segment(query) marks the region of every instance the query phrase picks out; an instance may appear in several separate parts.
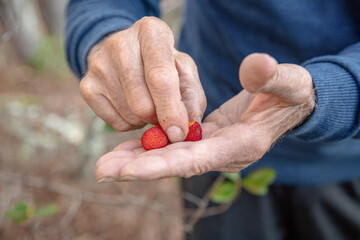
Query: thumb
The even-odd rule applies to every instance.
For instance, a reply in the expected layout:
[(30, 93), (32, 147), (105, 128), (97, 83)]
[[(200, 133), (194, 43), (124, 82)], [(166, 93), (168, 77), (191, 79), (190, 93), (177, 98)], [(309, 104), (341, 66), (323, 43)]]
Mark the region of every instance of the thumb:
[(300, 104), (307, 100), (310, 96), (313, 88), (311, 75), (308, 71), (299, 65), (291, 64), (278, 64), (276, 60), (267, 54), (262, 54), (257, 53), (247, 56), (243, 61), (239, 70), (239, 77), (242, 85), (249, 93), (266, 93), (275, 95), (290, 103), (296, 104)]

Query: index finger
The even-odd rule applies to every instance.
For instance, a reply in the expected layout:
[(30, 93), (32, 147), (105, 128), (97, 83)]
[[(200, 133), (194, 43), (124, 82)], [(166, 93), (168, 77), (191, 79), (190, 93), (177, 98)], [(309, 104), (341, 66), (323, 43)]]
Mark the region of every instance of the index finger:
[(171, 142), (176, 142), (184, 140), (188, 130), (188, 116), (187, 111), (181, 97), (179, 78), (175, 63), (174, 54), (174, 40), (170, 29), (163, 21), (152, 18), (141, 26), (145, 30), (140, 32), (139, 39), (141, 47), (141, 51), (144, 67), (145, 79), (153, 100), (155, 106), (158, 122), (167, 134)]

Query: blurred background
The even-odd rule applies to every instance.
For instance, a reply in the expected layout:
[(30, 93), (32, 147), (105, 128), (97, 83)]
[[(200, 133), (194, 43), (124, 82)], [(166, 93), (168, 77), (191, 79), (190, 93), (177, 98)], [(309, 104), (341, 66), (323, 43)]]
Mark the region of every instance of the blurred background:
[[(94, 176), (96, 159), (121, 142), (141, 136), (143, 130), (126, 133), (116, 133), (108, 129), (102, 120), (95, 116), (80, 97), (77, 80), (70, 71), (65, 60), (63, 44), (64, 10), (68, 0), (0, 0), (0, 188), (0, 239), (67, 239), (82, 240), (105, 239), (184, 239), (182, 216), (182, 197), (178, 178), (147, 182), (98, 184)], [(177, 36), (183, 0), (166, 0), (161, 3), (163, 18), (172, 28)]]

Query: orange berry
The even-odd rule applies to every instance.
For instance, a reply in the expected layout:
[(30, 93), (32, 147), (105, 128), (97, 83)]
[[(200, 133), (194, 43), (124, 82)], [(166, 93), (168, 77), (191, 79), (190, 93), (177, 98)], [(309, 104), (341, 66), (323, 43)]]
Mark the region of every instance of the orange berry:
[(145, 131), (141, 139), (141, 143), (143, 147), (145, 150), (149, 150), (161, 148), (165, 147), (168, 143), (169, 141), (167, 136), (163, 130), (160, 126), (155, 126)]
[(198, 141), (202, 139), (202, 130), (201, 126), (198, 122), (194, 121), (190, 121), (192, 122), (189, 122), (189, 131), (184, 141)]

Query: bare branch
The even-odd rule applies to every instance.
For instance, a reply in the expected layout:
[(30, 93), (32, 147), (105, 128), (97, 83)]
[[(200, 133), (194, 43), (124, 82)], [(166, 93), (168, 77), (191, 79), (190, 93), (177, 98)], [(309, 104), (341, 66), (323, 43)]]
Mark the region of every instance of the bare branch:
[[(184, 230), (187, 232), (191, 232), (199, 219), (224, 213), (238, 197), (241, 191), (241, 183), (238, 183), (238, 189), (237, 196), (231, 202), (214, 207), (207, 207), (210, 201), (210, 196), (213, 190), (227, 178), (221, 174), (213, 183), (202, 199), (190, 193), (186, 192), (183, 193), (183, 197), (198, 206), (195, 210), (188, 208), (185, 209), (181, 212), (163, 207), (160, 203), (154, 202), (149, 203), (149, 199), (145, 197), (129, 195), (120, 195), (97, 193), (89, 191), (85, 191), (79, 188), (73, 187), (66, 184), (38, 177), (22, 175), (23, 174), (0, 170), (0, 182), (6, 183), (19, 184), (24, 186), (42, 189), (71, 197), (73, 200), (66, 212), (60, 223), (60, 227), (62, 230), (67, 228), (78, 211), (82, 202), (87, 202), (108, 205), (130, 205), (141, 206), (142, 210), (149, 209), (164, 215), (173, 214), (182, 215), (185, 217), (190, 216), (189, 221), (184, 226)], [(56, 229), (47, 229), (51, 232), (56, 231)]]
[[(196, 210), (188, 209), (190, 208), (184, 209), (184, 215), (187, 216), (191, 216), (190, 220), (185, 224), (184, 228), (186, 232), (191, 232), (198, 221), (202, 218), (221, 214), (228, 210), (236, 199), (237, 199), (241, 192), (241, 186), (242, 188), (241, 180), (240, 180), (236, 183), (237, 187), (237, 191), (236, 195), (232, 201), (227, 203), (225, 203), (215, 207), (211, 207), (207, 208), (208, 205), (210, 200), (210, 196), (213, 190), (220, 184), (226, 180), (226, 177), (222, 174), (220, 174), (218, 178), (215, 180), (202, 199), (200, 204), (198, 204), (198, 208)], [(193, 195), (197, 198), (199, 198), (197, 196)], [(192, 199), (193, 203), (194, 199)]]
[(210, 200), (210, 195), (214, 189), (226, 179), (226, 177), (222, 174), (220, 174), (205, 194), (198, 208), (197, 209), (190, 218), (187, 224), (185, 224), (184, 228), (186, 232), (191, 232), (196, 223), (197, 223), (202, 216), (206, 210), (207, 207)]
[(182, 195), (183, 198), (188, 201), (198, 206), (200, 206), (200, 205), (202, 201), (202, 199), (191, 193), (184, 191)]
[(140, 196), (126, 195), (119, 195), (99, 193), (92, 192), (83, 190), (79, 188), (72, 187), (63, 183), (61, 183), (38, 177), (22, 175), (23, 174), (9, 172), (0, 170), (0, 182), (21, 184), (25, 186), (43, 189), (54, 192), (71, 197), (72, 198), (88, 202), (110, 205), (125, 205), (145, 206), (154, 211), (159, 212), (166, 213), (170, 213), (160, 204), (155, 202), (149, 205), (145, 197)]

